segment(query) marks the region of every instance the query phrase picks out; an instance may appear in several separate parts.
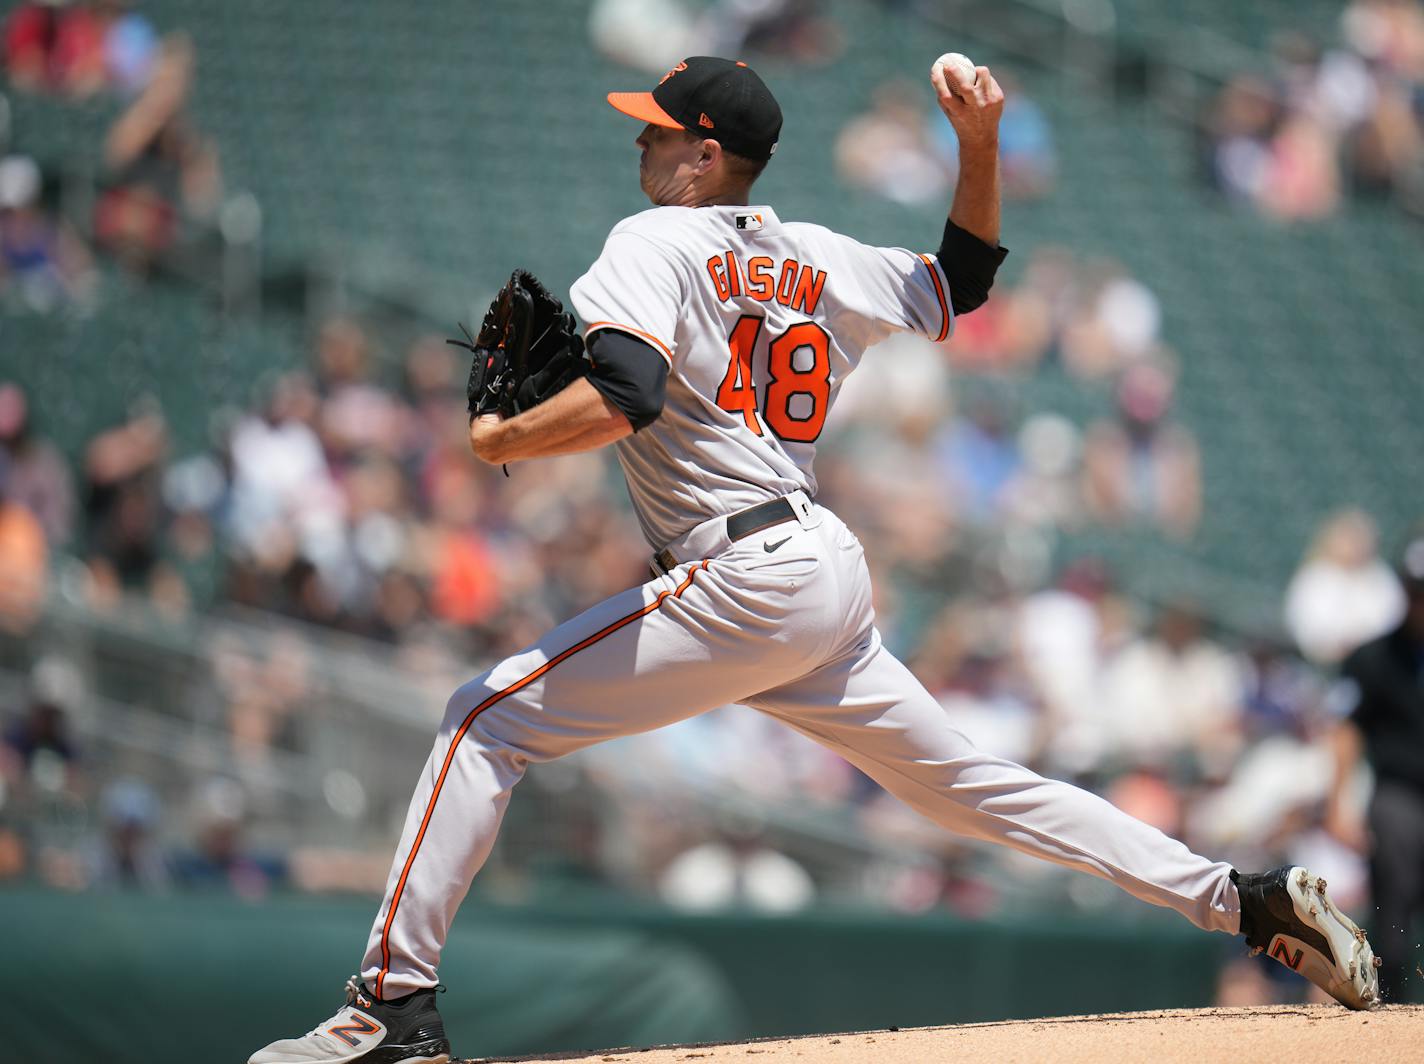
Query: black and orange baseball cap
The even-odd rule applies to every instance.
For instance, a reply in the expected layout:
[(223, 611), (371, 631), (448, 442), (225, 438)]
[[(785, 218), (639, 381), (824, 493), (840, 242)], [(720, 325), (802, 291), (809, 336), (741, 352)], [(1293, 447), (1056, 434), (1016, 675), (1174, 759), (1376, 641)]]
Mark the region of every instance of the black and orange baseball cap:
[(609, 92), (607, 100), (617, 110), (648, 123), (669, 128), (680, 128), (718, 141), (726, 151), (757, 161), (767, 160), (775, 152), (782, 125), (782, 111), (762, 79), (744, 63), (715, 57), (696, 56), (685, 59), (667, 73), (651, 92)]

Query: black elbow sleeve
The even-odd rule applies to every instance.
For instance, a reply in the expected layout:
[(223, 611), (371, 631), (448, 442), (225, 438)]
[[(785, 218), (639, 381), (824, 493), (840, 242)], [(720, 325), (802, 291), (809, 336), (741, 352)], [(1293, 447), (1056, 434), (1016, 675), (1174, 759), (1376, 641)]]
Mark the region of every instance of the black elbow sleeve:
[(655, 421), (661, 413), (665, 400), (669, 366), (663, 355), (650, 345), (626, 333), (610, 329), (597, 331), (589, 340), (588, 349), (592, 364), (588, 377), (591, 384), (627, 417), (634, 430), (638, 431)]
[(949, 283), (952, 307), (956, 315), (970, 313), (986, 301), (998, 268), (1008, 253), (1007, 248), (991, 246), (951, 221), (947, 221), (937, 257)]

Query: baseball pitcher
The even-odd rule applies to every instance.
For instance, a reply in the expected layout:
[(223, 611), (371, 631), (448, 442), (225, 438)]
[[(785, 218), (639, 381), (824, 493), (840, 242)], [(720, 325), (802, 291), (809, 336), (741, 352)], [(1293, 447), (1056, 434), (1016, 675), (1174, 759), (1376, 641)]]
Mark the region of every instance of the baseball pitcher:
[(1364, 935), (1329, 899), (1323, 882), (1300, 867), (1247, 876), (1203, 857), (1093, 795), (980, 751), (950, 726), (937, 702), (880, 641), (862, 545), (837, 516), (816, 502), (815, 449), (836, 392), (869, 347), (899, 330), (945, 342), (955, 319), (984, 303), (1001, 260), (997, 140), (1004, 95), (987, 67), (940, 61), (930, 70), (934, 95), (960, 139), (960, 174), (947, 222), (934, 254), (867, 246), (817, 225), (784, 221), (750, 192), (776, 150), (783, 114), (766, 84), (742, 62), (692, 56), (669, 71), (651, 92), (611, 93), (609, 103), (641, 122), (639, 180), (654, 208), (619, 222), (570, 297), (582, 328), (532, 276), (516, 272), (475, 335), (469, 388), (472, 450), (484, 462), (503, 463), (614, 446), (652, 556), (653, 578), (588, 610), (455, 691), (414, 796), (358, 976), (347, 984), (346, 1005), (304, 1037), (274, 1043), (250, 1057), (250, 1064), (445, 1062), (451, 1052), (434, 1002), (438, 966), (450, 923), (490, 849), (512, 792), (528, 765), (736, 702), (763, 711), (841, 755), (910, 806), (951, 831), (997, 843), (1109, 880), (1139, 899), (1175, 910), (1202, 929), (1236, 934), (1308, 978), (1351, 1009), (1378, 1004), (1374, 959)]

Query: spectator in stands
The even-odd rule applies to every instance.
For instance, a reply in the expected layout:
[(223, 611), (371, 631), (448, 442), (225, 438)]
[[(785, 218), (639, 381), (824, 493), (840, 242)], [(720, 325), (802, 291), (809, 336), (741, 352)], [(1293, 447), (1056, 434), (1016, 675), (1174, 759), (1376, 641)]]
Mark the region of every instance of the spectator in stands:
[(1356, 847), (1364, 845), (1366, 835), (1348, 800), (1355, 771), (1362, 755), (1374, 774), (1375, 786), (1368, 813), (1371, 891), (1378, 915), (1371, 927), (1371, 939), (1382, 962), (1380, 985), (1384, 1001), (1404, 1001), (1409, 990), (1418, 987), (1414, 921), (1424, 914), (1424, 675), (1419, 664), (1424, 661), (1424, 529), (1417, 529), (1400, 556), (1399, 575), (1407, 597), (1407, 609), (1402, 620), (1387, 633), (1362, 645), (1345, 660), (1341, 670), (1349, 691), (1348, 717), (1341, 721), (1334, 738), (1336, 770), (1327, 811), (1327, 824), (1336, 836)]
[(1110, 377), (1137, 362), (1160, 354), (1161, 303), (1155, 293), (1114, 261), (1089, 262), (1075, 282), (1081, 301), (1063, 320), (1058, 352), (1065, 368), (1079, 378), (1094, 380)]
[(229, 892), (248, 901), (260, 900), (287, 879), (286, 861), (277, 855), (257, 850), (248, 843), (245, 830), (248, 817), (248, 800), (240, 785), (229, 779), (214, 777), (201, 787), (194, 803), (194, 841), (190, 847), (179, 850), (170, 857), (174, 881), (189, 889)]
[(13, 303), (42, 314), (69, 303), (88, 303), (95, 283), (91, 256), (77, 234), (65, 221), (51, 217), (40, 205), (41, 177), (39, 169), (30, 157), (16, 155), (0, 160), (0, 288)]
[(1079, 309), (1082, 269), (1069, 249), (1046, 244), (1031, 251), (1022, 280), (1016, 286), (995, 292), (995, 297), (971, 315), (958, 319), (948, 351), (954, 367), (972, 371), (1032, 370), (1051, 350), (1069, 317)]
[(1026, 596), (1016, 609), (1014, 640), (1023, 673), (1044, 713), (1044, 727), (1050, 738), (1044, 745), (1044, 754), (1052, 767), (1075, 777), (1097, 767), (1111, 740), (1105, 732), (1101, 702), (1105, 661), (1111, 647), (1112, 586), (1107, 568), (1096, 558), (1081, 558), (1064, 567), (1055, 585)]
[(399, 453), (405, 412), (397, 396), (372, 378), (370, 339), (355, 321), (338, 317), (324, 324), (316, 341), (317, 385), (322, 399), (318, 427), (328, 460), (338, 478), (343, 477), (347, 466), (372, 449), (391, 456)]
[(1116, 393), (1117, 419), (1095, 422), (1086, 433), (1083, 462), (1083, 495), (1089, 514), (1102, 524), (1115, 525), (1146, 519), (1170, 535), (1185, 538), (1195, 529), (1201, 515), (1201, 483), (1198, 445), (1189, 430), (1170, 419), (1175, 382), (1170, 367), (1157, 361), (1143, 361), (1129, 367), (1120, 378)]
[(1152, 632), (1125, 646), (1108, 665), (1104, 675), (1102, 695), (1110, 753), (1130, 764), (1186, 771), (1191, 776), (1218, 780), (1229, 770), (1242, 742), (1242, 704), (1244, 680), (1240, 664), (1231, 652), (1207, 634), (1204, 620), (1192, 605), (1181, 603), (1164, 607), (1159, 612)]
[(223, 468), (210, 454), (192, 456), (168, 468), (163, 475), (161, 498), (170, 517), (161, 551), (173, 574), (173, 580), (167, 584), (165, 606), (170, 613), (180, 615), (194, 609), (203, 610), (213, 605), (218, 596), (221, 567), (215, 524), (216, 515), (230, 498), (227, 479)]
[(1021, 526), (1070, 529), (1081, 523), (1082, 509), (1079, 461), (1082, 446), (1079, 431), (1068, 419), (1053, 413), (1039, 413), (1026, 420), (1018, 433), (1017, 446), (1023, 462), (1014, 478), (1005, 488), (1002, 500), (1003, 516), (1012, 524)]
[(234, 499), (229, 514), (229, 531), (236, 543), (270, 570), (279, 571), (289, 559), (280, 559), (282, 543), (290, 541), (287, 551), (299, 551), (304, 532), (321, 536), (340, 524), (344, 504), (316, 429), (321, 413), (320, 401), (309, 378), (299, 372), (281, 375), (266, 388), (261, 411), (239, 419), (229, 439)]
[(789, 913), (808, 905), (815, 899), (816, 887), (809, 873), (796, 861), (772, 847), (763, 839), (765, 824), (741, 815), (728, 818), (710, 838), (675, 856), (659, 877), (658, 892), (663, 901), (678, 909), (697, 912), (737, 907), (771, 913)]
[(160, 52), (160, 40), (150, 21), (135, 10), (134, 0), (98, 0), (93, 5), (93, 12), (102, 33), (106, 81), (110, 88), (124, 95), (134, 95), (142, 90), (151, 77)]
[(136, 777), (121, 777), (104, 787), (99, 802), (102, 832), (96, 846), (91, 881), (95, 887), (128, 889), (149, 892), (161, 892), (169, 886), (170, 878), (167, 863), (157, 843), (156, 833), (162, 814), (160, 800), (148, 783)]
[(984, 523), (1001, 518), (1007, 503), (1009, 490), (1021, 471), (1022, 461), (1012, 419), (1003, 399), (987, 392), (972, 398), (960, 416), (948, 421), (935, 443), (938, 458), (956, 504), (956, 513), (970, 522)]
[(1346, 164), (1355, 190), (1365, 194), (1386, 195), (1395, 194), (1415, 213), (1424, 212), (1424, 128), (1415, 99), (1421, 92), (1422, 77), (1416, 85), (1384, 80), (1377, 88), (1377, 98), (1369, 114), (1355, 130), (1347, 146)]
[(1285, 221), (1312, 220), (1330, 216), (1337, 209), (1341, 192), (1337, 156), (1337, 142), (1328, 129), (1312, 115), (1299, 113), (1286, 118), (1269, 143), (1269, 161), (1257, 199), (1264, 212)]
[(71, 663), (55, 657), (46, 657), (37, 662), (31, 670), (24, 703), (18, 713), (6, 720), (0, 738), (0, 779), (11, 793), (23, 800), (32, 791), (52, 793), (77, 790), (79, 786), (79, 751), (71, 737), (68, 715), (80, 696), (82, 685), (78, 672)]
[(70, 714), (78, 705), (82, 692), (82, 679), (73, 664), (56, 656), (44, 656), (31, 668), (25, 703), (19, 715), (6, 721), (0, 737), (0, 782), (4, 783), (21, 828), (20, 848), (40, 881), (47, 886), (68, 891), (83, 889), (89, 883), (90, 869), (87, 850), (85, 799), (88, 788), (78, 746), (70, 736)]
[(430, 606), (435, 616), (446, 623), (463, 626), (477, 626), (493, 617), (501, 601), (499, 566), (493, 553), (477, 525), (480, 493), (475, 489), (471, 473), (447, 468), (432, 488), (428, 562), (431, 591)]
[(75, 501), (72, 478), (68, 464), (55, 446), (34, 431), (25, 393), (17, 384), (0, 382), (0, 478), (5, 481), (7, 499), (28, 509), (38, 521), (50, 547), (66, 546), (73, 534)]
[(1361, 644), (1393, 628), (1404, 614), (1405, 598), (1394, 572), (1378, 557), (1376, 528), (1371, 518), (1360, 509), (1350, 508), (1331, 515), (1321, 526), (1307, 554), (1287, 588), (1284, 611), (1285, 626), (1305, 657), (1321, 665), (1335, 665)]
[(1301, 33), (1285, 32), (1273, 42), (1274, 85), (1255, 74), (1235, 77), (1219, 95), (1205, 124), (1207, 163), (1213, 180), (1227, 195), (1284, 220), (1315, 219), (1334, 213), (1340, 199), (1342, 162), (1355, 192), (1395, 195), (1407, 209), (1424, 210), (1424, 118), (1415, 102), (1424, 82), (1424, 6), (1416, 0), (1354, 0), (1342, 15), (1341, 30), (1347, 47), (1324, 49)]
[(10, 468), (0, 455), (0, 631), (22, 634), (30, 630), (40, 613), (46, 590), (49, 551), (43, 526), (33, 512), (12, 494)]
[(1269, 638), (1257, 638), (1248, 642), (1242, 655), (1246, 676), (1244, 695), (1245, 722), (1249, 737), (1259, 738), (1277, 735), (1307, 736), (1321, 712), (1325, 697), (1318, 671), (1309, 667), (1284, 644)]
[(890, 81), (875, 89), (872, 110), (851, 120), (837, 137), (835, 152), (840, 176), (851, 185), (866, 189), (894, 202), (913, 205), (940, 201), (950, 186), (951, 175), (930, 140), (920, 92), (899, 81)]
[(1424, 5), (1417, 0), (1351, 0), (1341, 15), (1341, 31), (1351, 48), (1384, 74), (1408, 83), (1424, 82)]
[(4, 62), (11, 84), (24, 91), (55, 93), (78, 97), (88, 96), (103, 87), (106, 77), (103, 28), (88, 5), (67, 0), (43, 0), (19, 4), (11, 11), (4, 24)]
[(194, 79), (194, 51), (186, 37), (176, 35), (165, 39), (149, 83), (109, 129), (104, 146), (104, 159), (111, 181), (97, 203), (94, 226), (97, 240), (138, 273), (145, 273), (175, 244), (183, 218), (205, 219), (215, 210), (221, 195), (221, 178), (216, 147), (193, 127), (185, 109)]
[(453, 434), (462, 451), (467, 448), (462, 422), (466, 406), (463, 384), (463, 370), (458, 364), (454, 349), (437, 336), (426, 336), (417, 340), (407, 352), (404, 365), (406, 400), (409, 404), (399, 452), (400, 459), (418, 479), (421, 469)]
[(615, 62), (653, 74), (663, 74), (684, 56), (705, 48), (700, 40), (694, 48), (694, 15), (681, 0), (594, 0), (589, 13), (589, 35), (597, 51)]
[(1270, 164), (1269, 139), (1278, 119), (1278, 109), (1270, 86), (1258, 77), (1242, 74), (1228, 82), (1217, 97), (1205, 124), (1207, 163), (1211, 179), (1217, 188), (1233, 200), (1254, 203), (1265, 187)]
[(105, 609), (116, 604), (119, 596), (126, 591), (147, 594), (170, 576), (159, 551), (164, 515), (161, 498), (162, 462), (168, 447), (167, 428), (154, 403), (142, 404), (124, 424), (99, 434), (87, 446), (84, 457), (85, 505), (88, 530), (88, 569), (91, 604)]
[(827, 62), (840, 54), (844, 42), (839, 28), (827, 11), (825, 0), (714, 0), (696, 24), (692, 36), (701, 43), (703, 54), (731, 56), (757, 54), (803, 63)]

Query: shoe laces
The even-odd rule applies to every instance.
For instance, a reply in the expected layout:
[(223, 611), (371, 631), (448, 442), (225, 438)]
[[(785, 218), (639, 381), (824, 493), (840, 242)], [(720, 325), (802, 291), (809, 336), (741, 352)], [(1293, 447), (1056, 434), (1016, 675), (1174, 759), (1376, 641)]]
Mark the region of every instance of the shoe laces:
[[(346, 1005), (356, 1004), (359, 996), (365, 996), (364, 987), (359, 974), (353, 974), (346, 982), (345, 987)], [(325, 1046), (334, 1046), (337, 1044), (332, 1041), (325, 1030), (333, 1021), (337, 1017), (332, 1017), (310, 1030), (305, 1037), (318, 1039)]]

